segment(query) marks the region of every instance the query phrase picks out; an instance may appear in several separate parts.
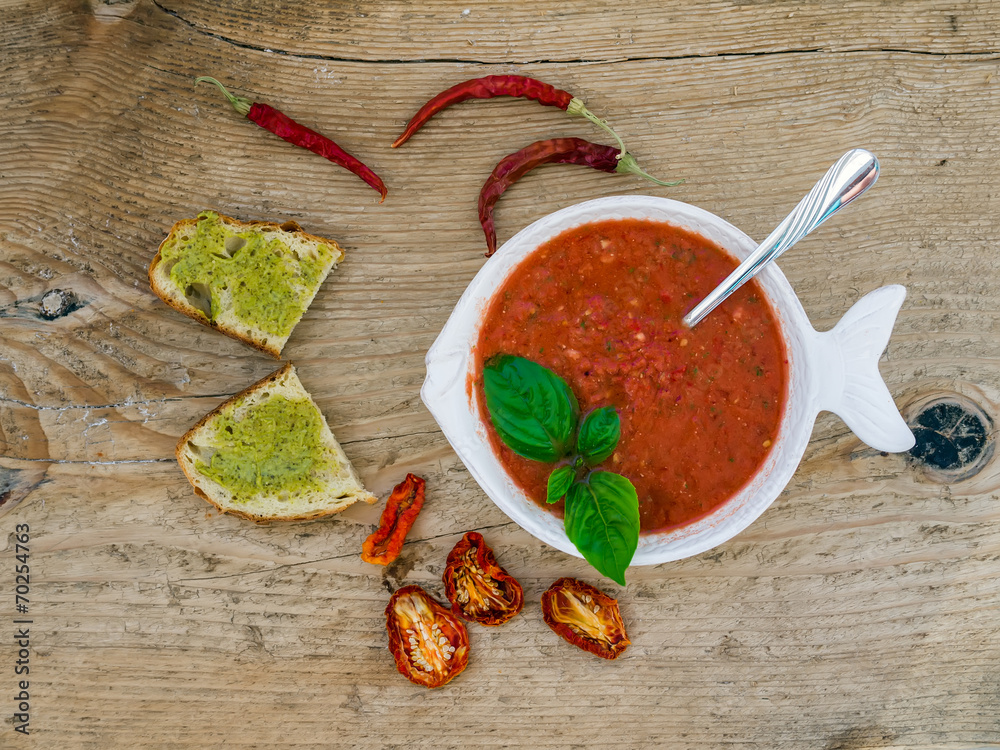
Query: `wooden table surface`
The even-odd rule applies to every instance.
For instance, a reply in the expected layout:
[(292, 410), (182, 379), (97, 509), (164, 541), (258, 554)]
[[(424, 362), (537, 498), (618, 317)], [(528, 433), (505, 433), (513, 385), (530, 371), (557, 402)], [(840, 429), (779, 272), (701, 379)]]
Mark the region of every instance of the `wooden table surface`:
[[(823, 3), (753, 0), (491, 3), (424, 2), (318, 3), (173, 0), (0, 0), (0, 495), (4, 544), (0, 565), (0, 746), (34, 748), (395, 747), (945, 748), (1000, 747), (1000, 469), (990, 453), (1000, 393), (1000, 6), (988, 0)], [(588, 123), (527, 101), (467, 102), (443, 114), (402, 149), (388, 148), (406, 120), (431, 95), (463, 79), (496, 73), (531, 74), (571, 91), (612, 121), (648, 172), (686, 182), (672, 189), (568, 165), (540, 168), (509, 191), (496, 211), (500, 241), (553, 210), (594, 197), (626, 193), (666, 196), (704, 207), (760, 240), (843, 151), (861, 145), (880, 156), (883, 174), (875, 190), (781, 259), (781, 265), (817, 329), (829, 328), (862, 294), (890, 282), (909, 290), (881, 368), (898, 406), (910, 419), (937, 397), (983, 411), (980, 466), (935, 474), (918, 458), (868, 450), (835, 416), (823, 414), (791, 485), (758, 521), (729, 543), (683, 562), (633, 569), (624, 590), (520, 530), (480, 491), (419, 399), (425, 353), (485, 258), (475, 204), (480, 185), (499, 158), (537, 139), (572, 135), (602, 140)], [(428, 478), (428, 500), (398, 562), (383, 570), (357, 556), (382, 506), (356, 507), (330, 520), (265, 527), (217, 513), (194, 494), (173, 459), (174, 443), (203, 413), (277, 367), (277, 362), (171, 311), (149, 292), (146, 267), (172, 223), (209, 207), (243, 219), (294, 219), (309, 231), (337, 239), (348, 251), (285, 348), (368, 487), (382, 498), (410, 470)], [(415, 582), (441, 596), (443, 560), (463, 532), (481, 531), (526, 590), (525, 612), (501, 629), (471, 628), (471, 665), (446, 688), (428, 692), (401, 678), (386, 647), (383, 611), (391, 590)], [(562, 642), (542, 622), (539, 594), (561, 575), (581, 576), (619, 597), (633, 646), (616, 662), (601, 661)], [(202, 73), (228, 81), (236, 92), (274, 104), (365, 158), (390, 186), (385, 203), (349, 173), (273, 137), (233, 113), (215, 89), (191, 83)], [(15, 611), (17, 531), (29, 528), (30, 595), (27, 614)], [(16, 733), (20, 680), (28, 680), (28, 737)], [(29, 628), (28, 676), (15, 676), (22, 627)]]

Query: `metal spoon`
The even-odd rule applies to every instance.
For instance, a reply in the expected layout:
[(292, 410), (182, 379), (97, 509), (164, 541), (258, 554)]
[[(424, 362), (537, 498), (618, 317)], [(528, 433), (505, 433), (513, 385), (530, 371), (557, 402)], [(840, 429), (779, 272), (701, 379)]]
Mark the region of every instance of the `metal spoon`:
[(874, 155), (863, 149), (855, 149), (846, 153), (829, 169), (825, 175), (759, 246), (721, 283), (683, 318), (683, 323), (692, 328), (744, 283), (757, 274), (762, 268), (823, 223), (828, 218), (861, 195), (876, 182), (879, 172), (879, 163)]

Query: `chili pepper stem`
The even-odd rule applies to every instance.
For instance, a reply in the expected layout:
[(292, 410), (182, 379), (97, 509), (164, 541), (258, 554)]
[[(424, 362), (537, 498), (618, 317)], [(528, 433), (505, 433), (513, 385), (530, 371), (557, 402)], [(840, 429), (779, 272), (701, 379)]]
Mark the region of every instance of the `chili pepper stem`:
[(618, 164), (615, 169), (616, 173), (631, 174), (639, 176), (661, 186), (675, 186), (684, 182), (684, 180), (670, 181), (662, 181), (650, 175), (640, 168), (634, 156), (623, 150), (618, 156)]
[(244, 116), (248, 115), (253, 103), (251, 100), (231, 94), (222, 83), (213, 77), (204, 76), (195, 78), (195, 85), (202, 82), (206, 82), (214, 84), (219, 88), (236, 111)]
[(566, 111), (571, 115), (580, 116), (593, 123), (610, 134), (616, 140), (620, 150), (624, 153), (627, 151), (624, 143), (620, 136), (614, 131), (606, 121), (593, 114), (585, 105), (581, 99), (575, 97), (571, 99)]

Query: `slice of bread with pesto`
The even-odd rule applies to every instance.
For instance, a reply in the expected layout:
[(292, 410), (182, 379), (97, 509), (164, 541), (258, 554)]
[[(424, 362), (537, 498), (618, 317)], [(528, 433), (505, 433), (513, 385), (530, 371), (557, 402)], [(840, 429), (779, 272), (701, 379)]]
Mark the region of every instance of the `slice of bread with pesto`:
[(178, 443), (176, 453), (178, 462), (197, 493), (222, 511), (260, 522), (315, 519), (342, 511), (357, 501), (372, 503), (377, 499), (364, 488), (317, 406), (299, 380), (291, 363), (233, 397), (202, 418)]
[(211, 211), (203, 211), (197, 218), (178, 221), (161, 244), (149, 268), (149, 279), (153, 291), (169, 305), (198, 321), (277, 357), (329, 272), (343, 259), (344, 253), (336, 242), (307, 234), (295, 223), (242, 222)]

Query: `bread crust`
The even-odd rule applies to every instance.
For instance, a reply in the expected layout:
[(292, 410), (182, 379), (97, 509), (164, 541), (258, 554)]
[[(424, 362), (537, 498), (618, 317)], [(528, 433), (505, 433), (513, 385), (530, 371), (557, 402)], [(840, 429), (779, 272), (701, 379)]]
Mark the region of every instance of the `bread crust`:
[[(156, 254), (150, 264), (147, 274), (151, 289), (164, 303), (186, 316), (231, 338), (242, 342), (277, 359), (281, 359), (281, 347), (276, 347), (271, 343), (263, 344), (207, 318), (200, 310), (175, 298), (161, 283), (157, 275), (163, 260), (161, 252), (164, 246), (178, 233), (184, 229), (197, 224), (198, 218), (188, 218), (176, 222), (158, 247)], [(214, 211), (221, 221), (238, 227), (242, 230), (281, 231), (293, 233), (303, 240), (328, 245), (340, 251), (342, 260), (344, 254), (342, 248), (334, 241), (305, 232), (296, 221), (289, 220), (280, 224), (262, 220), (241, 221)]]
[[(240, 509), (222, 506), (197, 485), (197, 481), (202, 478), (194, 469), (183, 454), (186, 446), (202, 428), (221, 415), (230, 404), (253, 394), (284, 378), (294, 367), (292, 362), (288, 362), (278, 370), (244, 389), (222, 403), (206, 414), (179, 439), (175, 449), (175, 457), (182, 471), (192, 486), (194, 492), (219, 510), (223, 514), (229, 514), (249, 520), (261, 525), (265, 525), (275, 522), (289, 522), (313, 520), (342, 512), (347, 507), (336, 509), (321, 509), (313, 512), (290, 516), (277, 517), (260, 515)], [(362, 487), (363, 494), (359, 493), (358, 500), (371, 504), (376, 502), (377, 498)]]

